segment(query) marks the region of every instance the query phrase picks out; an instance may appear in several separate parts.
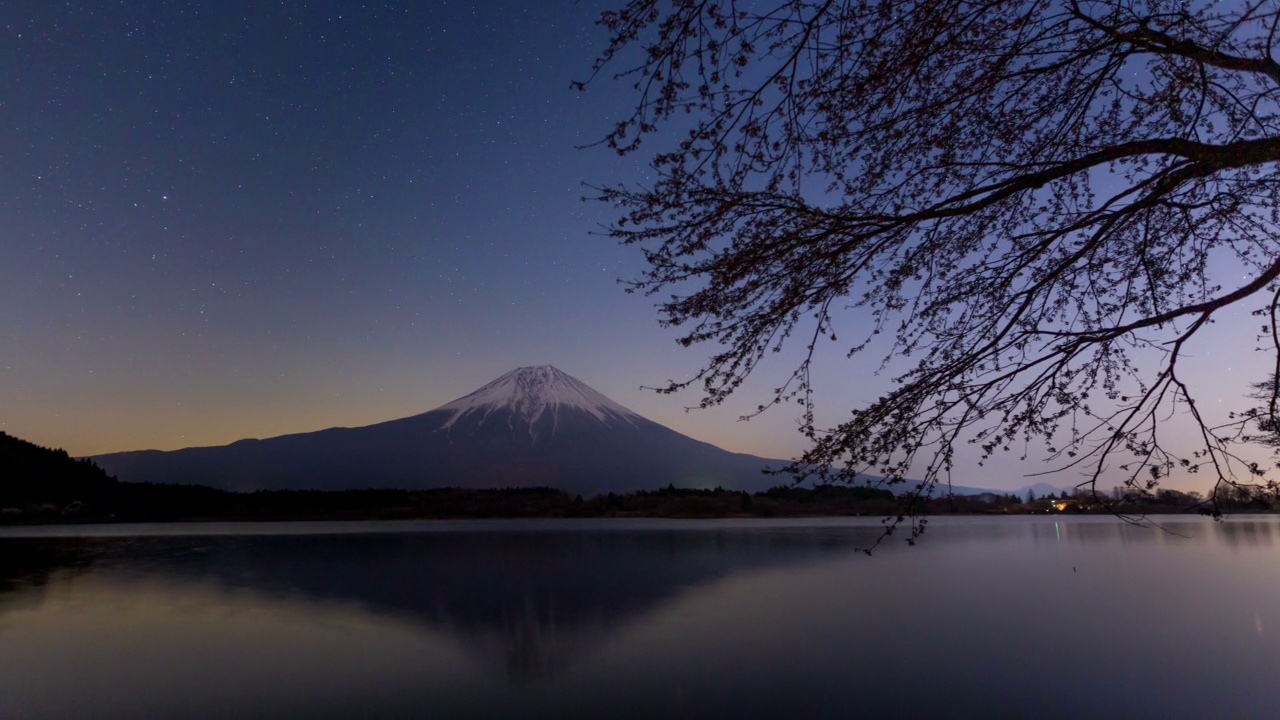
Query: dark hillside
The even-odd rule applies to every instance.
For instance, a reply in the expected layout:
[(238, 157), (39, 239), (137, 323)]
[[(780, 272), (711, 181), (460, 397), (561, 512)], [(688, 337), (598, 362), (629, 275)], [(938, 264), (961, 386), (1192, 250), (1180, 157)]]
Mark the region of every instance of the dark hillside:
[(53, 504), (60, 510), (77, 501), (91, 507), (105, 503), (114, 496), (118, 485), (116, 480), (90, 460), (76, 460), (62, 449), (49, 449), (0, 432), (0, 507), (18, 507)]

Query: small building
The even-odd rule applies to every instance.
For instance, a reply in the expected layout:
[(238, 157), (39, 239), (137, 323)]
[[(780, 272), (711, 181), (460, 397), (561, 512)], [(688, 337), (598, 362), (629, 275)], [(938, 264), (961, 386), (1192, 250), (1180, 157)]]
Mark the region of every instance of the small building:
[(1049, 511), (1061, 512), (1069, 510), (1083, 509), (1078, 500), (1074, 498), (1055, 498), (1049, 500)]

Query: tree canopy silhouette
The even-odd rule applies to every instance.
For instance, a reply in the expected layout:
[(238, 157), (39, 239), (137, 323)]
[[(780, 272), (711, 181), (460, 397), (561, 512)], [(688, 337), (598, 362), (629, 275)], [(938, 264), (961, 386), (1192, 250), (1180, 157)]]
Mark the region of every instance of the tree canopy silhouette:
[(9, 435), (0, 430), (0, 506), (6, 507), (31, 503), (54, 503), (60, 511), (64, 505), (76, 501), (88, 502), (95, 505), (105, 503), (118, 489), (117, 481), (91, 461), (72, 459), (65, 450), (45, 448)]
[[(1217, 313), (1241, 302), (1260, 314), (1273, 352), (1280, 304), (1280, 174), (1280, 65), (1272, 58), (1280, 26), (1280, 2), (1253, 0), (1231, 3), (1152, 0), (807, 0), (755, 2), (633, 0), (600, 20), (612, 36), (585, 85), (604, 75), (631, 83), (637, 102), (604, 141), (620, 153), (651, 152), (651, 184), (602, 186), (598, 194), (621, 210), (610, 234), (643, 249), (649, 267), (630, 289), (659, 296), (662, 321), (683, 329), (682, 344), (713, 347), (700, 374), (662, 389), (701, 388), (704, 406), (724, 401), (771, 351), (796, 343), (808, 352), (762, 410), (785, 400), (802, 402), (810, 448), (791, 470), (847, 479), (866, 471), (899, 481), (911, 474), (932, 483), (946, 478), (963, 443), (974, 443), (984, 460), (996, 452), (1040, 442), (1055, 467), (1082, 470), (1090, 482), (1119, 467), (1132, 491), (1148, 492), (1177, 468), (1211, 474), (1218, 490), (1273, 492), (1260, 467), (1235, 452), (1256, 416), (1217, 425), (1203, 417), (1178, 362)], [(816, 347), (849, 327), (856, 335), (840, 347), (851, 354), (878, 349), (902, 368), (891, 391), (831, 428), (817, 426), (809, 371)], [(1191, 449), (1164, 446), (1158, 430), (1176, 408), (1198, 423), (1200, 443)]]

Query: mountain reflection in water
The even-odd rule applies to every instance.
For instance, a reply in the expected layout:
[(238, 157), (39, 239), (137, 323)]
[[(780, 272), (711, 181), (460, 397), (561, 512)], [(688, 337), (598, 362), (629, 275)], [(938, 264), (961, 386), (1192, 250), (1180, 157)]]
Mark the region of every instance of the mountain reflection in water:
[(246, 525), (195, 535), (142, 534), (107, 537), (16, 537), (22, 530), (0, 536), (0, 717), (391, 717), (594, 716), (605, 713), (703, 718), (709, 714), (841, 716), (854, 712), (960, 717), (1271, 716), (1280, 697), (1271, 680), (1280, 668), (1280, 648), (1271, 632), (1280, 626), (1280, 567), (1275, 556), (1280, 529), (1272, 518), (1170, 522), (1168, 531), (1133, 528), (1108, 518), (937, 519), (917, 549), (891, 544), (869, 559), (856, 552), (879, 533), (876, 522), (846, 521), (675, 523), (664, 522), (385, 524), (362, 526)]
[(253, 590), (271, 597), (348, 603), (373, 613), (424, 626), (457, 639), (485, 658), (498, 658), (505, 673), (514, 680), (549, 679), (579, 651), (607, 636), (609, 631), (687, 589), (725, 575), (847, 551), (874, 538), (867, 532), (833, 534), (811, 527), (781, 528), (766, 533), (727, 529), (721, 532), (602, 532), (569, 530), (494, 532), (159, 536), (128, 538), (19, 538), (5, 541), (5, 560), (0, 560), (0, 589), (23, 587), (29, 603), (54, 576), (63, 583), (84, 572), (137, 582), (144, 577), (177, 586), (213, 585), (224, 590)]

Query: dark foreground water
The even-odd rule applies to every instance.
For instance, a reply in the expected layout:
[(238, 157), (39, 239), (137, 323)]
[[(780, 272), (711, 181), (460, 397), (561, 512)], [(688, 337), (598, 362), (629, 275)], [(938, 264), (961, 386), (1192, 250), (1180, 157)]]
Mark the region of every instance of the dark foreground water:
[(0, 529), (0, 718), (644, 717), (1280, 718), (1280, 525), (1275, 518), (1235, 518), (1222, 525), (1199, 519), (1165, 520), (1167, 531), (1135, 528), (1109, 518), (937, 518), (919, 547), (891, 543), (869, 558), (856, 552), (878, 533), (877, 521), (598, 521), (199, 525)]

